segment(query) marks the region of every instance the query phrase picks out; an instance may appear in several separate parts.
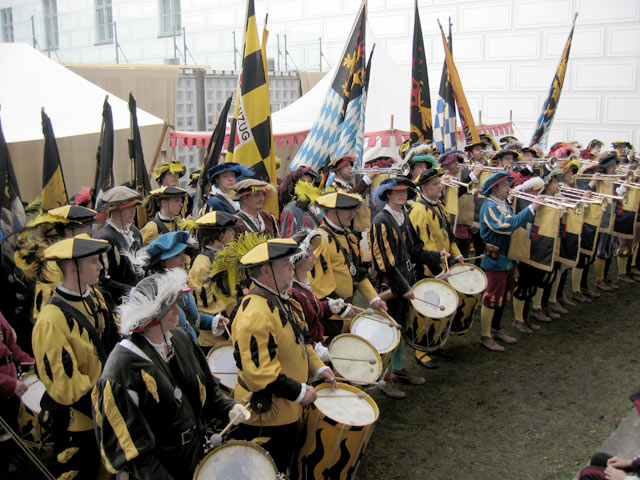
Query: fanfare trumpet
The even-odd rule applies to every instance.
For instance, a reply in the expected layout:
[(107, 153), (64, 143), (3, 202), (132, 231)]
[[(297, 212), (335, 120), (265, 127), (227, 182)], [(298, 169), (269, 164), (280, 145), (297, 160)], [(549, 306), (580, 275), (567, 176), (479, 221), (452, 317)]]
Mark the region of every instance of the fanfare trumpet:
[(373, 172), (379, 174), (385, 174), (407, 176), (410, 174), (410, 165), (406, 162), (394, 166), (386, 168), (356, 168), (352, 169), (352, 174), (358, 174), (365, 175)]
[[(535, 203), (552, 208), (563, 209), (573, 208), (579, 216), (583, 211), (583, 204), (581, 200), (572, 201), (571, 199), (565, 199), (544, 195), (537, 195), (528, 193), (513, 189), (509, 190), (509, 196), (526, 200), (530, 202)], [(541, 201), (539, 197), (542, 197)]]
[(570, 187), (560, 186), (560, 192), (564, 195), (571, 198), (581, 202), (586, 203), (600, 204), (603, 210), (607, 210), (606, 209), (610, 202), (609, 198), (605, 196), (600, 196), (593, 192), (592, 191), (592, 196), (597, 197), (595, 198), (584, 197), (586, 191), (575, 188)]
[(474, 195), (478, 190), (478, 181), (471, 181), (467, 183), (462, 182), (456, 179), (451, 177), (446, 176), (442, 178), (441, 183), (446, 186), (455, 188), (460, 187), (466, 187), (468, 194)]

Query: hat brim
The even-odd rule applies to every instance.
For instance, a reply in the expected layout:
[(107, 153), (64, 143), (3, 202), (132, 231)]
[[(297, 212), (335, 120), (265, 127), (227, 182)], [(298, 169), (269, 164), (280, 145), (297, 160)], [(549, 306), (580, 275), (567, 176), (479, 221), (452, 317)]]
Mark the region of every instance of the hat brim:
[(261, 266), (279, 259), (288, 258), (300, 252), (297, 242), (290, 238), (285, 239), (275, 239), (264, 242), (258, 245), (248, 252), (240, 259), (239, 266), (240, 269)]

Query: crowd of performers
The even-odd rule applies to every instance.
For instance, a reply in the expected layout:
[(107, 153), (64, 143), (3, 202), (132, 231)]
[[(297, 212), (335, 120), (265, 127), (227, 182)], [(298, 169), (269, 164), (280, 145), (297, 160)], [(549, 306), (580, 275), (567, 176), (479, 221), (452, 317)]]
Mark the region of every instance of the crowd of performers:
[[(84, 199), (37, 215), (15, 238), (15, 266), (5, 291), (25, 286), (28, 322), (9, 326), (17, 309), (0, 315), (0, 386), (3, 418), (22, 437), (26, 425), (42, 447), (45, 435), (52, 443), (56, 478), (95, 479), (126, 471), (131, 479), (189, 479), (204, 461), (206, 439), (217, 429), (230, 439), (252, 442), (268, 452), (279, 474), (294, 478), (352, 478), (370, 434), (357, 433), (377, 419), (377, 407), (368, 395), (346, 384), (375, 387), (396, 400), (406, 397), (402, 385), (422, 385), (426, 379), (406, 369), (401, 351), (412, 346), (418, 365), (437, 369), (436, 357), (451, 357), (443, 348), (449, 333), (465, 334), (480, 311), (480, 344), (493, 353), (572, 309), (618, 287), (610, 277), (610, 263), (617, 259), (618, 282), (635, 283), (638, 275), (638, 189), (635, 171), (637, 156), (629, 142), (614, 142), (612, 151), (602, 152), (603, 143), (593, 139), (584, 151), (572, 143), (555, 144), (547, 156), (537, 147), (524, 148), (514, 137), (502, 138), (501, 145), (484, 135), (481, 142), (441, 155), (432, 144), (402, 145), (399, 161), (378, 157), (357, 171), (351, 155), (335, 159), (328, 165), (334, 181), (326, 188), (326, 173), (302, 167), (283, 178), (277, 190), (234, 162), (220, 163), (205, 173), (213, 187), (196, 221), (188, 213), (189, 192), (177, 186), (186, 169), (178, 162), (165, 162), (154, 171), (159, 187), (145, 200), (126, 186), (116, 186), (103, 194), (95, 208)], [(349, 417), (335, 437), (326, 433), (340, 421), (313, 416), (309, 410), (331, 402), (331, 398), (367, 403), (372, 413), (355, 420)], [(508, 332), (501, 323), (505, 305), (513, 297), (514, 319)], [(280, 219), (263, 209), (267, 196), (278, 195)], [(228, 348), (227, 364), (214, 365), (209, 358), (223, 346)], [(232, 467), (235, 478), (253, 478), (242, 461)], [(135, 224), (140, 208), (152, 214), (140, 230)], [(596, 284), (588, 283), (590, 264), (595, 263)], [(44, 387), (29, 402), (25, 400), (38, 384)], [(362, 357), (371, 348), (374, 361)], [(233, 374), (231, 386), (221, 380)]]

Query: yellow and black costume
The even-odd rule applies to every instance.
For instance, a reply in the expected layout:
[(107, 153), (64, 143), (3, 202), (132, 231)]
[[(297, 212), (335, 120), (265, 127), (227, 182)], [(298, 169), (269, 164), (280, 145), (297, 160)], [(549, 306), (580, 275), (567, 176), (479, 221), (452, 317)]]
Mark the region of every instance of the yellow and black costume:
[[(154, 217), (143, 226), (141, 230), (144, 246), (148, 246), (153, 240), (164, 233), (175, 232), (183, 229), (180, 220), (177, 216), (172, 218), (165, 218), (158, 212)], [(177, 187), (164, 187), (151, 191), (151, 201), (155, 201), (158, 209), (160, 200), (178, 197), (184, 199), (187, 195), (186, 191)]]

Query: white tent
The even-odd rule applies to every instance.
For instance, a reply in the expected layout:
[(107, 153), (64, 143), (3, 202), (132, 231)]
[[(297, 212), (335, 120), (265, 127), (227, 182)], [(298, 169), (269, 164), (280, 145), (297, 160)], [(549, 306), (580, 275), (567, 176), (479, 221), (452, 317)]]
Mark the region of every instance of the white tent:
[[(58, 144), (69, 195), (77, 193), (81, 186), (92, 186), (95, 172), (95, 156), (101, 128), (103, 102), (108, 92), (51, 60), (26, 44), (0, 44), (0, 117), (24, 201), (29, 201), (41, 193), (43, 141), (41, 121), (41, 107), (51, 119)], [(129, 163), (126, 139), (129, 135), (129, 114), (127, 102), (109, 94), (109, 102), (112, 108), (115, 136), (114, 174), (118, 183), (129, 180)], [(138, 108), (137, 113), (144, 148), (149, 161), (163, 125), (162, 120)]]

